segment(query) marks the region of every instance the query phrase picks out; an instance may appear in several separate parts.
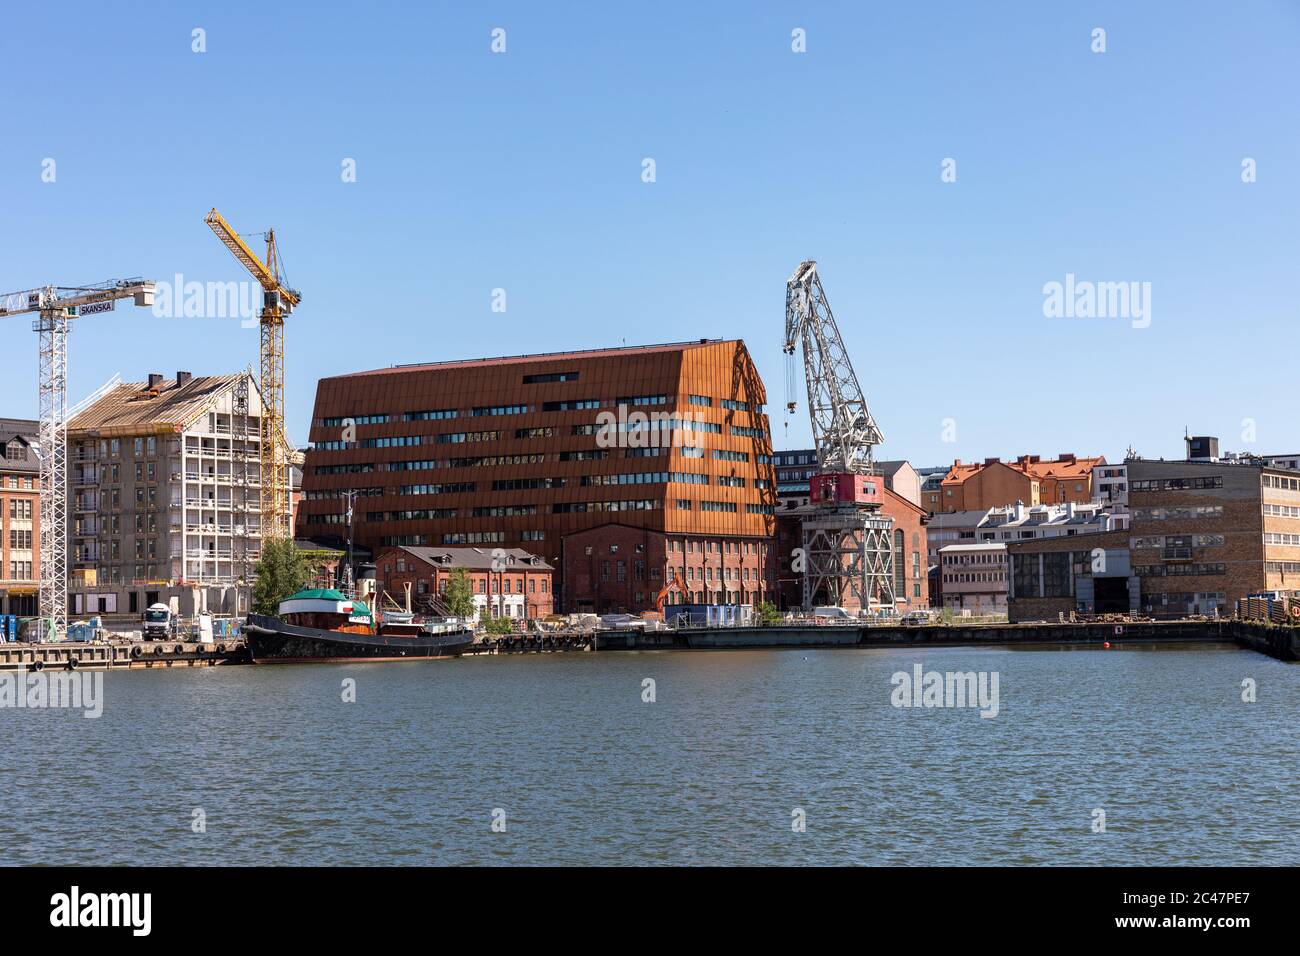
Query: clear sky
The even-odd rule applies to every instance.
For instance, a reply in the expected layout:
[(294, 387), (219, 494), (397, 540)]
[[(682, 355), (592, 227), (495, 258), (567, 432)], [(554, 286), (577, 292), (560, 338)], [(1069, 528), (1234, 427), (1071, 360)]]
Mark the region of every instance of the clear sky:
[[(201, 220), (214, 205), (242, 232), (276, 227), (291, 283), (305, 294), (287, 329), (287, 421), (294, 441), (305, 442), (317, 378), (398, 363), (716, 337), (744, 337), (765, 379), (776, 447), (802, 447), (810, 438), (798, 368), (799, 415), (785, 427), (786, 375), (781, 345), (785, 280), (802, 258), (814, 258), (886, 444), (878, 454), (929, 465), (1016, 453), (1181, 456), (1183, 429), (1221, 436), (1225, 448), (1267, 453), (1300, 451), (1296, 394), (1300, 185), (1300, 5), (1295, 2), (847, 3), (63, 3), (6, 3), (0, 18), (0, 292), (129, 276), (223, 283), (245, 275)], [(230, 318), (159, 318), (140, 308), (84, 319), (70, 339), (70, 392), (75, 401), (117, 372), (132, 381), (152, 371), (221, 374), (257, 361), (257, 332)], [(1150, 320), (1045, 317), (1044, 284), (1077, 280), (1150, 283)], [(36, 416), (36, 337), (25, 317), (0, 320), (0, 415)], [(506, 53), (493, 54), (491, 30), (505, 29)], [(791, 51), (794, 29), (806, 30), (806, 53)], [(192, 52), (194, 28), (205, 30), (206, 53)], [(506, 312), (491, 311), (496, 288), (506, 289)], [(1255, 160), (1256, 182), (1243, 183), (1243, 159)], [(655, 182), (641, 181), (644, 158), (655, 160)], [(344, 160), (356, 160), (356, 182), (343, 182)], [(956, 182), (940, 181), (947, 158), (955, 160)], [(1105, 53), (1092, 52), (1096, 27), (1105, 29)]]

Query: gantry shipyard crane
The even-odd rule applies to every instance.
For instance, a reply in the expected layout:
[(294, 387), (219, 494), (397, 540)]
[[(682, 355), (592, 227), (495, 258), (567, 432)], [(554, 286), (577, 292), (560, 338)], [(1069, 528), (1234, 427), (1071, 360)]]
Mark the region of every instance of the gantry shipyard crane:
[(273, 229), (266, 231), (266, 261), (262, 261), (214, 207), (205, 217), (204, 221), (240, 262), (258, 281), (264, 290), (263, 307), (260, 317), (260, 355), (259, 388), (264, 408), (260, 426), (260, 457), (261, 475), (260, 508), (262, 542), (289, 536), (291, 530), (288, 526), (288, 448), (284, 436), (284, 353), (283, 320), (301, 301), (301, 293), (285, 284)]
[[(817, 504), (816, 512), (803, 520), (802, 545), (804, 553), (803, 604), (806, 609), (821, 603), (844, 604), (845, 588), (850, 588), (862, 608), (895, 608), (894, 560), (892, 536), (893, 520), (881, 512), (884, 477), (875, 474), (873, 448), (884, 440), (870, 412), (824, 292), (813, 260), (804, 260), (787, 281), (784, 350), (789, 357), (802, 345), (810, 417), (820, 473), (810, 482), (810, 500)], [(793, 413), (796, 403), (790, 401), (787, 410)]]
[(72, 318), (112, 310), (118, 299), (133, 298), (135, 306), (153, 306), (156, 287), (154, 281), (135, 278), (75, 287), (47, 286), (0, 296), (0, 317), (31, 313), (39, 315), (32, 325), (39, 336), (39, 469), (40, 473), (39, 582), (39, 612), (42, 619), (42, 640), (61, 640), (66, 637), (68, 601), (67, 522), (67, 424), (69, 416), (67, 401), (67, 336)]

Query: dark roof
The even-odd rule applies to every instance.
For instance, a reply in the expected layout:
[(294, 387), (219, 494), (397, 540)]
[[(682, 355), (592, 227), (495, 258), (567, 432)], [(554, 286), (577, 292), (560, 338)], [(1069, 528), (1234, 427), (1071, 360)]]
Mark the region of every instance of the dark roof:
[(499, 549), (468, 547), (433, 547), (406, 546), (393, 549), (405, 552), (426, 563), (455, 568), (463, 567), (469, 570), (494, 570), (493, 565), (494, 556), (504, 555), (510, 567), (521, 569), (527, 568), (553, 570), (552, 566), (543, 559), (521, 549)]
[[(12, 473), (35, 474), (39, 472), (39, 459), (34, 450), (38, 446), (39, 430), (39, 422), (21, 419), (0, 418), (0, 471)], [(9, 444), (17, 441), (23, 454), (20, 458), (9, 458)]]
[(39, 435), (39, 421), (33, 420), (0, 417), (0, 435), (8, 436), (14, 434), (29, 436), (34, 439)]

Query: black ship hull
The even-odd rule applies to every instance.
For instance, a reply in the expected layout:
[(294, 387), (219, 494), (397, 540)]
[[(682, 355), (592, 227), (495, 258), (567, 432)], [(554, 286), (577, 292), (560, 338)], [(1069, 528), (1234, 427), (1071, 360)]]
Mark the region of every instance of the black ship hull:
[(394, 636), (325, 630), (288, 624), (275, 618), (255, 614), (249, 616), (244, 627), (249, 652), (254, 663), (342, 662), (412, 660), (458, 656), (473, 643), (473, 633), (467, 629), (446, 633), (422, 633), (412, 636)]

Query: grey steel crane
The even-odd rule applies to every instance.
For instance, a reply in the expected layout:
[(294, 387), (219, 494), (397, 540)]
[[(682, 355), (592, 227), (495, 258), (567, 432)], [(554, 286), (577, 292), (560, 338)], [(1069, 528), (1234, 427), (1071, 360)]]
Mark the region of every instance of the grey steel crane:
[(67, 336), (72, 318), (114, 310), (116, 300), (131, 298), (137, 306), (152, 306), (156, 287), (152, 280), (134, 278), (74, 287), (48, 285), (0, 296), (0, 317), (32, 313), (38, 315), (32, 326), (39, 336), (39, 405), (40, 525), (39, 612), (42, 619), (42, 639), (63, 640), (66, 636), (68, 600), (67, 521)]
[[(883, 437), (871, 414), (821, 284), (814, 260), (804, 260), (787, 281), (784, 350), (790, 356), (802, 344), (810, 416), (819, 467), (823, 473), (872, 473), (874, 466), (873, 447), (883, 442)], [(787, 410), (795, 410), (793, 401)]]
[[(787, 281), (784, 352), (791, 356), (802, 345), (810, 418), (820, 474), (810, 485), (810, 498), (819, 506), (801, 522), (803, 606), (808, 610), (820, 603), (842, 605), (850, 592), (863, 610), (892, 611), (897, 605), (894, 571), (902, 557), (894, 553), (893, 519), (882, 512), (884, 476), (874, 476), (874, 447), (884, 439), (871, 414), (821, 284), (814, 260), (804, 260)], [(789, 402), (788, 411), (793, 413), (796, 403)]]

